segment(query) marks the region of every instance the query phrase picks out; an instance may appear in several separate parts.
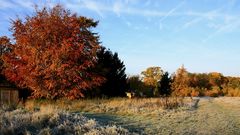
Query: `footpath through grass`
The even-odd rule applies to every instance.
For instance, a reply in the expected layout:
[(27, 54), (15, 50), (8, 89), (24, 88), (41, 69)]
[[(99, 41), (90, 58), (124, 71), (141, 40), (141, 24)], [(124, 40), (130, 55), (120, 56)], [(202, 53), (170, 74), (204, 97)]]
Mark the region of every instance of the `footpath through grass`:
[(165, 108), (164, 104), (166, 100), (157, 98), (151, 99), (135, 99), (131, 100), (125, 98), (93, 100), (63, 101), (63, 100), (54, 102), (44, 101), (38, 101), (37, 103), (34, 101), (28, 101), (25, 106), (27, 108), (31, 110), (40, 106), (48, 105), (56, 107), (67, 111), (75, 114), (81, 114), (86, 117), (91, 119), (95, 119), (100, 125), (115, 125), (120, 126), (129, 131), (128, 133), (133, 133), (150, 135), (163, 134), (182, 134), (221, 135), (235, 135), (240, 134), (240, 98), (222, 97), (218, 98), (201, 98), (197, 106), (195, 100), (191, 101), (191, 100), (187, 98), (183, 100), (177, 99), (171, 99), (167, 102), (174, 104), (177, 103), (178, 107), (169, 109)]
[(140, 113), (130, 114), (106, 114), (86, 113), (85, 116), (95, 119), (101, 123), (111, 123), (115, 125), (119, 125), (127, 129), (132, 132), (136, 132), (140, 134), (185, 134), (224, 135), (235, 135), (240, 134), (240, 98), (220, 97), (222, 98), (201, 98), (197, 108), (195, 109), (181, 109), (165, 110), (158, 113), (147, 113), (138, 114)]

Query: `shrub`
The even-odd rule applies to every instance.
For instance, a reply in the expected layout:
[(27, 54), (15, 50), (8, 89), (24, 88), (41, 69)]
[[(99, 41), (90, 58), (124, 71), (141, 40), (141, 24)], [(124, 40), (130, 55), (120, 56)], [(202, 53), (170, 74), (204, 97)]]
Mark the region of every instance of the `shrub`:
[(238, 88), (226, 88), (228, 89), (224, 89), (224, 92), (226, 96), (235, 97), (239, 97), (240, 95), (240, 89)]
[(200, 95), (200, 93), (197, 89), (193, 89), (191, 92), (191, 96), (194, 97), (196, 97)]

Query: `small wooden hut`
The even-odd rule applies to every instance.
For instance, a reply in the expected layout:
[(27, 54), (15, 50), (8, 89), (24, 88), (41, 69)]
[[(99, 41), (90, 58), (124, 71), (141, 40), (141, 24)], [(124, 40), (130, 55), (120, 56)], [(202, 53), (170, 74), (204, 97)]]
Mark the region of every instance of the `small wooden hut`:
[(9, 105), (13, 104), (17, 104), (19, 100), (19, 92), (17, 88), (6, 80), (5, 78), (0, 76), (0, 105), (6, 104)]

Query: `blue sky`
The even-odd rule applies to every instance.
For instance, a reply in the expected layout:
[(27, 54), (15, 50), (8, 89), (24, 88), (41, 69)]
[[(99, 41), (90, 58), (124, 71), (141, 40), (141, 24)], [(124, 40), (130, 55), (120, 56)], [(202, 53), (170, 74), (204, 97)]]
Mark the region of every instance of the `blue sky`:
[(34, 3), (41, 6), (45, 5), (50, 7), (57, 3), (60, 3), (73, 12), (77, 12), (78, 14), (99, 20), (99, 25), (94, 31), (99, 33), (102, 44), (113, 51), (118, 52), (119, 56), (124, 62), (127, 68), (126, 72), (130, 75), (139, 74), (145, 69), (150, 66), (159, 66), (165, 71), (172, 73), (183, 64), (184, 64), (188, 71), (193, 72), (209, 72), (214, 71), (223, 73), (224, 75), (239, 76), (240, 74), (240, 14), (240, 1), (234, 0), (40, 0), (36, 1), (26, 0), (0, 0), (0, 36), (9, 35), (10, 19), (14, 19), (18, 15), (19, 17), (27, 15), (31, 15), (34, 10)]

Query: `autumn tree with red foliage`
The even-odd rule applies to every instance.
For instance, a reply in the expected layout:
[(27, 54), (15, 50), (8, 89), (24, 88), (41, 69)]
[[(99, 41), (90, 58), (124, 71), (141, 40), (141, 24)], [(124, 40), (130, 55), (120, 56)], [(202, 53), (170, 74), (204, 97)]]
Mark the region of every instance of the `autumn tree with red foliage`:
[(96, 51), (100, 48), (99, 37), (97, 34), (92, 32), (91, 29), (97, 26), (98, 22), (91, 19), (73, 14), (69, 11), (58, 5), (50, 9), (45, 7), (42, 9), (36, 9), (34, 16), (27, 16), (25, 20), (17, 19), (12, 22), (11, 30), (13, 34), (13, 39), (10, 41), (4, 44), (11, 48), (11, 52), (5, 54), (3, 58), (5, 65), (4, 73), (8, 80), (15, 82), (19, 87), (32, 89), (32, 96), (35, 98), (44, 98), (55, 99), (61, 97), (66, 97), (72, 99), (83, 97), (83, 91), (100, 85), (104, 80), (104, 78), (95, 74), (89, 70), (95, 63), (97, 59), (96, 56)]

